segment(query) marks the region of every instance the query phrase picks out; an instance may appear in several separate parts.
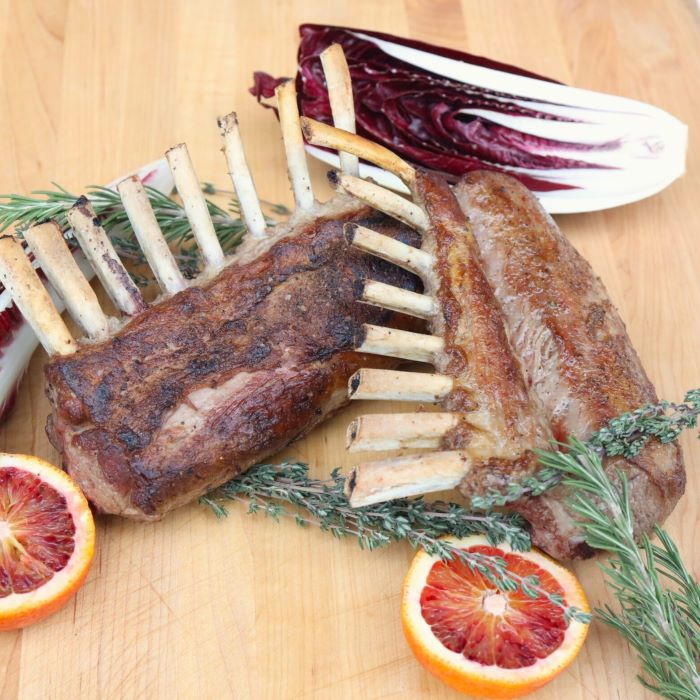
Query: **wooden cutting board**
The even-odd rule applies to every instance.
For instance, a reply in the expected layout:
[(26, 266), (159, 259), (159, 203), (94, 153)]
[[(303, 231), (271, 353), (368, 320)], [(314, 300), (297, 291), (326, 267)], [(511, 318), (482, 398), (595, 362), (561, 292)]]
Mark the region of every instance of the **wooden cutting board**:
[[(662, 397), (679, 400), (688, 388), (700, 386), (700, 214), (700, 153), (695, 135), (700, 128), (700, 37), (697, 5), (691, 0), (661, 3), (522, 0), (504, 2), (395, 0), (311, 1), (114, 0), (105, 2), (0, 0), (0, 143), (0, 192), (27, 192), (56, 180), (78, 194), (85, 184), (102, 183), (160, 155), (173, 144), (186, 140), (201, 178), (228, 185), (215, 117), (236, 108), (261, 197), (276, 202), (291, 202), (277, 123), (247, 92), (255, 68), (281, 75), (294, 73), (298, 24), (307, 21), (365, 27), (426, 40), (512, 63), (571, 84), (654, 102), (690, 125), (691, 141), (687, 175), (659, 196), (611, 211), (558, 218), (562, 228), (603, 278)], [(0, 684), (3, 698), (432, 698), (459, 697), (419, 668), (404, 642), (398, 616), (399, 588), (413, 552), (405, 545), (369, 554), (314, 530), (303, 531), (290, 522), (275, 524), (236, 507), (220, 522), (201, 506), (192, 505), (151, 526), (100, 517), (96, 559), (88, 580), (72, 603), (52, 618), (23, 632), (0, 634)], [(562, 677), (535, 695), (538, 699), (648, 698), (635, 679), (637, 661), (615, 633), (595, 623), (583, 652)], [(48, 406), (43, 394), (43, 352), (36, 352), (11, 419), (0, 429), (0, 449), (57, 459), (43, 432)], [(689, 489), (667, 524), (688, 563), (700, 564), (698, 507), (700, 446), (687, 435), (684, 440)], [(319, 475), (349, 463), (342, 441), (348, 419), (369, 407), (356, 405), (284, 452), (312, 464)], [(609, 600), (594, 561), (574, 565), (593, 602)], [(311, 165), (320, 195), (326, 195), (322, 166)]]

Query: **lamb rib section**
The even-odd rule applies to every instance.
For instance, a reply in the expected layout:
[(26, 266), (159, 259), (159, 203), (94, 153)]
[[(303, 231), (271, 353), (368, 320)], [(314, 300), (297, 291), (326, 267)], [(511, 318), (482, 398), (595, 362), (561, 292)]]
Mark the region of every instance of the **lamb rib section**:
[(347, 402), (347, 378), (362, 366), (390, 367), (396, 361), (354, 353), (352, 340), (364, 323), (390, 323), (395, 314), (356, 302), (358, 286), (366, 277), (414, 291), (420, 284), (415, 276), (357, 251), (348, 250), (343, 237), (343, 222), (354, 221), (370, 225), (414, 246), (420, 237), (412, 230), (342, 195), (288, 231), (266, 252), (246, 262), (229, 264), (211, 282), (188, 288), (141, 313), (105, 343), (83, 345), (74, 355), (56, 356), (45, 367), (47, 392), (53, 409), (48, 425), (49, 438), (64, 457), (65, 466), (99, 510), (140, 519), (155, 519), (206, 492), (303, 435)]
[[(540, 469), (536, 451), (572, 436), (584, 440), (620, 413), (657, 400), (655, 392), (630, 341), (624, 325), (600, 281), (524, 186), (506, 175), (482, 172), (468, 174), (452, 193), (444, 179), (415, 170), (379, 145), (304, 117), (301, 127), (312, 144), (351, 152), (397, 174), (412, 191), (412, 204), (423, 210), (421, 250), (404, 249), (375, 232), (353, 228), (347, 232), (350, 245), (420, 274), (426, 293), (417, 300), (398, 291), (365, 284), (362, 300), (392, 309), (400, 306), (426, 319), (432, 335), (398, 334), (382, 328), (366, 328), (357, 348), (380, 355), (418, 359), (431, 364), (440, 374), (383, 373), (364, 369), (351, 379), (349, 390), (353, 398), (396, 398), (425, 396), (433, 386), (433, 401), (446, 411), (414, 416), (381, 415), (381, 432), (362, 415), (349, 425), (347, 445), (351, 451), (377, 451), (392, 447), (433, 448), (440, 451), (361, 462), (354, 467), (345, 484), (351, 505), (358, 506), (455, 487), (468, 497), (494, 487), (500, 490)], [(683, 492), (685, 479), (679, 446), (654, 442), (633, 459), (606, 459), (605, 468), (614, 480), (619, 469), (628, 476), (632, 509), (637, 533), (647, 532), (670, 513)], [(563, 485), (540, 496), (524, 499), (510, 506), (530, 521), (534, 542), (559, 559), (592, 555), (568, 503), (569, 494)], [(341, 186), (386, 213), (392, 194), (365, 187), (348, 175), (337, 179)]]
[[(172, 509), (190, 501), (304, 435), (348, 400), (346, 385), (350, 376), (367, 362), (379, 368), (395, 366), (396, 359), (368, 357), (353, 351), (355, 337), (366, 323), (396, 324), (396, 332), (422, 328), (423, 321), (394, 315), (394, 311), (355, 304), (363, 279), (413, 294), (422, 285), (416, 275), (347, 248), (342, 229), (347, 222), (376, 226), (399, 245), (419, 243), (419, 235), (399, 218), (381, 214), (343, 193), (320, 205), (311, 188), (293, 80), (276, 87), (282, 137), (296, 209), (285, 224), (268, 227), (248, 164), (238, 119), (234, 111), (219, 119), (225, 159), (248, 235), (232, 257), (225, 257), (186, 144), (173, 147), (165, 155), (203, 261), (203, 269), (194, 281), (185, 280), (160, 229), (143, 182), (131, 175), (116, 186), (137, 240), (162, 292), (150, 307), (143, 301), (86, 198), (79, 198), (67, 215), (80, 245), (122, 318), (108, 317), (75, 262), (57, 222), (45, 222), (26, 231), (27, 242), (71, 314), (88, 337), (76, 343), (18, 241), (10, 236), (0, 237), (0, 277), (51, 357), (45, 369), (47, 395), (53, 408), (46, 428), (66, 467), (99, 511), (145, 520), (158, 519)], [(351, 100), (338, 100), (333, 116), (349, 126), (354, 120)], [(341, 55), (330, 53), (327, 68), (335, 75)], [(357, 166), (348, 158), (347, 169)]]

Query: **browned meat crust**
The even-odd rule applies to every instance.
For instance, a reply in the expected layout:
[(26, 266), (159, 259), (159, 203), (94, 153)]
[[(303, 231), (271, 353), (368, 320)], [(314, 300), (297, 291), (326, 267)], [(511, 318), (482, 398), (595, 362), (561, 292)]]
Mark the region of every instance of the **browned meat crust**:
[[(416, 196), (428, 214), (431, 226), (424, 236), (422, 248), (434, 256), (435, 264), (432, 274), (434, 290), (430, 290), (439, 301), (440, 312), (431, 323), (432, 332), (444, 338), (445, 348), (436, 365), (440, 372), (454, 378), (454, 389), (442, 404), (449, 412), (463, 414), (466, 420), (446, 436), (443, 447), (447, 449), (471, 449), (475, 457), (478, 451), (475, 442), (478, 438), (489, 456), (519, 460), (526, 451), (547, 445), (551, 437), (548, 427), (532, 399), (519, 362), (508, 340), (500, 306), (484, 273), (478, 246), (469, 224), (454, 195), (444, 179), (430, 173), (417, 173)], [(479, 479), (475, 463), (470, 478)]]
[[(237, 474), (301, 436), (347, 401), (346, 383), (350, 375), (362, 366), (392, 366), (394, 360), (352, 353), (354, 336), (363, 323), (392, 324), (392, 313), (355, 302), (361, 282), (368, 278), (414, 290), (420, 285), (416, 277), (389, 264), (347, 248), (341, 231), (344, 220), (358, 221), (414, 245), (420, 241), (413, 231), (358, 205), (342, 220), (321, 217), (303, 226), (248, 263), (230, 265), (205, 286), (193, 286), (141, 313), (105, 344), (85, 345), (74, 356), (53, 358), (45, 368), (47, 391), (53, 410), (47, 429), (53, 444), (61, 451), (66, 467), (100, 510), (141, 519), (155, 519)], [(397, 324), (417, 323), (397, 317)]]
[[(580, 256), (528, 190), (517, 181), (502, 174), (480, 171), (467, 174), (456, 186), (455, 193), (471, 224), (480, 249), (485, 273), (500, 304), (510, 341), (521, 363), (531, 390), (543, 409), (556, 439), (564, 441), (569, 434), (584, 440), (615, 415), (657, 400), (656, 393), (642, 366), (624, 326), (603, 285), (584, 258)], [(636, 524), (644, 532), (668, 516), (684, 491), (685, 475), (680, 450), (676, 444), (656, 444), (649, 445), (638, 458), (607, 460), (606, 470), (622, 469), (630, 478), (630, 492)], [(590, 554), (563, 503), (568, 493), (562, 487), (518, 506), (532, 524), (535, 543), (561, 559)], [(499, 478), (496, 468), (491, 478)]]

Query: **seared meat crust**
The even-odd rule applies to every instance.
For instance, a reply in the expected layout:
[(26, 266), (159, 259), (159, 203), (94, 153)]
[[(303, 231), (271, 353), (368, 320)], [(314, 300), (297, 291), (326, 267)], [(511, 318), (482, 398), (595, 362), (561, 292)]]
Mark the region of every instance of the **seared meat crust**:
[[(594, 273), (588, 262), (577, 252), (535, 198), (520, 182), (505, 175), (483, 170), (467, 174), (455, 187), (456, 197), (469, 219), (480, 249), (484, 271), (501, 307), (510, 342), (523, 368), (529, 386), (551, 426), (554, 439), (565, 440), (570, 435), (584, 440), (616, 415), (657, 400), (656, 392), (645, 372), (618, 313), (599, 278)], [(619, 458), (606, 460), (606, 470), (613, 474), (618, 468), (628, 475), (635, 522), (640, 532), (650, 530), (654, 523), (664, 521), (683, 493), (686, 475), (678, 445), (653, 443), (632, 461)], [(562, 487), (518, 505), (518, 510), (533, 524), (534, 542), (559, 559), (591, 554), (564, 503), (569, 493)], [(495, 469), (489, 476), (492, 485), (512, 477), (512, 473)], [(470, 492), (475, 484), (464, 482), (464, 490)]]
[[(191, 287), (145, 310), (105, 343), (84, 345), (74, 356), (52, 358), (45, 368), (47, 391), (53, 410), (47, 429), (53, 444), (61, 451), (66, 468), (100, 510), (141, 519), (157, 519), (170, 510), (193, 499), (282, 448), (314, 427), (347, 401), (347, 379), (362, 366), (393, 366), (396, 361), (352, 352), (354, 337), (364, 323), (392, 325), (392, 313), (355, 302), (363, 279), (371, 278), (414, 291), (421, 283), (411, 274), (345, 246), (342, 228), (344, 221), (354, 220), (414, 245), (420, 242), (414, 231), (355, 203), (343, 217), (318, 217), (302, 224), (265, 251), (244, 263), (231, 262), (212, 282)], [(396, 317), (397, 324), (415, 329), (416, 321)]]
[(430, 292), (439, 300), (440, 312), (431, 323), (431, 331), (444, 339), (445, 346), (437, 361), (436, 370), (455, 379), (454, 388), (442, 404), (448, 411), (464, 415), (465, 420), (447, 435), (443, 443), (443, 449), (467, 449), (475, 459), (470, 478), (478, 479), (486, 461), (496, 458), (517, 460), (532, 449), (546, 447), (551, 437), (548, 424), (543, 420), (538, 405), (533, 401), (520, 364), (507, 335), (501, 308), (485, 275), (478, 245), (468, 222), (447, 182), (435, 174), (420, 171), (417, 175), (416, 196), (428, 213), (430, 228), (424, 237), (422, 248), (434, 256), (435, 265), (430, 277)]

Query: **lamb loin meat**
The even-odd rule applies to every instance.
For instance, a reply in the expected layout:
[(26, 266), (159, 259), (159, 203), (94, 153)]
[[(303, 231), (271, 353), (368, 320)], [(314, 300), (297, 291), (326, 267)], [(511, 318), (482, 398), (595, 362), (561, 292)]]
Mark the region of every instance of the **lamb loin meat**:
[[(620, 317), (600, 279), (595, 274), (587, 261), (578, 253), (530, 191), (513, 178), (494, 172), (476, 171), (463, 177), (455, 188), (456, 197), (468, 218), (480, 249), (484, 272), (499, 302), (512, 347), (519, 358), (532, 392), (550, 424), (554, 438), (563, 442), (571, 435), (584, 441), (616, 415), (658, 401), (655, 389), (647, 376)], [(627, 475), (632, 508), (638, 532), (647, 532), (667, 517), (684, 492), (685, 474), (679, 445), (651, 441), (639, 455), (631, 459), (607, 458), (605, 468), (611, 475), (620, 470)], [(517, 509), (533, 524), (534, 542), (559, 559), (591, 554), (565, 505), (568, 493), (562, 485), (537, 498), (526, 499)], [(492, 471), (489, 486), (502, 487), (512, 475)], [(467, 495), (484, 486), (465, 479), (460, 487)]]
[[(584, 441), (615, 416), (658, 400), (621, 320), (600, 280), (559, 230), (532, 194), (514, 178), (491, 172), (469, 173), (451, 190), (442, 178), (417, 170), (376, 144), (304, 117), (301, 127), (311, 144), (351, 152), (398, 175), (410, 189), (423, 239), (420, 251), (402, 249), (376, 232), (353, 228), (348, 235), (349, 244), (419, 273), (426, 289), (422, 296), (365, 284), (362, 299), (389, 308), (403, 308), (426, 319), (432, 336), (384, 334), (366, 328), (357, 349), (384, 355), (423, 359), (441, 372), (420, 381), (409, 372), (392, 373), (394, 397), (417, 396), (416, 387), (435, 387), (432, 400), (447, 412), (381, 417), (381, 432), (359, 417), (348, 428), (348, 448), (365, 451), (399, 447), (434, 447), (439, 451), (364, 462), (354, 467), (346, 483), (351, 504), (357, 506), (454, 487), (469, 497), (495, 488), (501, 490), (539, 469), (537, 451), (572, 436)], [(679, 446), (653, 441), (634, 459), (606, 459), (605, 468), (614, 480), (618, 469), (627, 475), (636, 533), (648, 532), (667, 517), (684, 491), (685, 475)], [(511, 505), (531, 523), (534, 542), (558, 559), (591, 556), (592, 552), (566, 503), (571, 494), (562, 486)], [(365, 369), (350, 381), (353, 398), (385, 398), (388, 379)], [(393, 194), (366, 190), (355, 177), (344, 175), (337, 178), (345, 189), (384, 211)], [(415, 358), (415, 346), (425, 349), (421, 357)]]
[[(45, 368), (46, 388), (53, 411), (46, 428), (68, 471), (100, 511), (145, 520), (158, 519), (171, 509), (190, 501), (299, 438), (347, 402), (347, 378), (361, 366), (389, 367), (396, 361), (354, 353), (352, 340), (364, 322), (392, 323), (394, 313), (355, 303), (359, 283), (367, 277), (412, 290), (421, 285), (416, 277), (389, 264), (347, 248), (343, 238), (343, 224), (349, 221), (366, 223), (401, 241), (416, 245), (420, 239), (413, 230), (343, 195), (306, 213), (291, 226), (279, 225), (275, 243), (252, 241), (212, 281), (193, 285), (142, 312), (104, 343), (84, 344), (74, 355), (54, 356)], [(395, 322), (406, 325), (411, 319), (396, 317)]]

